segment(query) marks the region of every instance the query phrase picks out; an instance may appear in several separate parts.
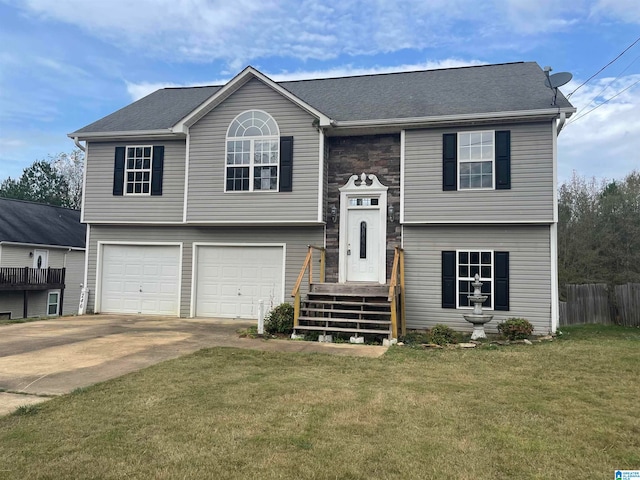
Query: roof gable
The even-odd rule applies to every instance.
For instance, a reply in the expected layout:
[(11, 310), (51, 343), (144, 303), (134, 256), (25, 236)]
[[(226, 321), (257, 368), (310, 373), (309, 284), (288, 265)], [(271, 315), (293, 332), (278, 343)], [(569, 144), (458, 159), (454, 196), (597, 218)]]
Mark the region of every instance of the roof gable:
[(252, 67), (248, 66), (240, 73), (217, 91), (208, 99), (187, 115), (173, 126), (174, 131), (184, 131), (186, 127), (191, 126), (221, 103), (232, 94), (253, 78), (255, 78), (281, 95), (319, 119), (320, 125), (329, 126), (330, 120), (327, 116), (303, 100), (293, 94), (263, 74)]
[(12, 199), (0, 198), (0, 242), (6, 242), (85, 248), (85, 240), (86, 226), (80, 223), (80, 211), (59, 207)]

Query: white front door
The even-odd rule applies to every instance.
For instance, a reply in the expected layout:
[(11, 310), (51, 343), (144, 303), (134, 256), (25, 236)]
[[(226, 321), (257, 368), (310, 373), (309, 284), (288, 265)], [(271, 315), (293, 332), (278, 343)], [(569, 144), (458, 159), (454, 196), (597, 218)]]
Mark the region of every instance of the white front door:
[(33, 264), (33, 268), (43, 269), (48, 268), (48, 250), (41, 250), (35, 249), (33, 258), (34, 260)]
[(344, 186), (340, 187), (339, 262), (338, 278), (340, 283), (349, 282), (374, 282), (382, 284), (386, 283), (386, 237), (387, 187), (381, 184), (375, 175), (362, 173), (361, 175), (352, 175)]
[(348, 209), (347, 268), (347, 281), (377, 282), (379, 277), (380, 254), (384, 247), (380, 245), (380, 213), (378, 208), (355, 208)]

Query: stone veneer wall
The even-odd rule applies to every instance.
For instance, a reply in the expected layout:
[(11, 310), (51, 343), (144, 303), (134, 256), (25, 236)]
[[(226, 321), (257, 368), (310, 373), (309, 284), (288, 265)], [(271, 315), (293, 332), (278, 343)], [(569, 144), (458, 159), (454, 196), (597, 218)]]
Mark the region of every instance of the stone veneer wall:
[[(394, 247), (401, 245), (401, 229), (399, 220), (400, 202), (400, 134), (395, 134), (343, 137), (328, 137), (328, 173), (327, 177), (328, 189), (327, 201), (324, 212), (330, 212), (330, 208), (333, 204), (340, 211), (340, 195), (339, 188), (343, 186), (353, 174), (370, 173), (375, 174), (383, 185), (388, 187), (387, 199), (388, 205), (393, 206), (395, 213), (394, 221), (390, 223), (387, 216), (387, 271), (386, 278), (390, 279), (393, 261)], [(326, 242), (326, 282), (338, 282), (339, 228), (339, 220), (334, 224), (327, 213)]]

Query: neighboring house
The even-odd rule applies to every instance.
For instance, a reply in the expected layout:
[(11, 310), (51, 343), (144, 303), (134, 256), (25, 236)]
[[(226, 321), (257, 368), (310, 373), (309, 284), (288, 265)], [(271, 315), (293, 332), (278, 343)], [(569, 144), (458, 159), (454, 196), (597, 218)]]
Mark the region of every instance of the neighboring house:
[(0, 198), (0, 317), (17, 318), (65, 315), (77, 313), (85, 268), (85, 235), (86, 227), (80, 223), (80, 211), (14, 199)]
[(536, 63), (530, 62), (301, 81), (275, 82), (250, 66), (223, 86), (162, 89), (68, 136), (86, 143), (86, 172), (82, 218), (88, 225), (88, 311), (101, 312), (256, 318), (259, 299), (271, 306), (290, 299), (309, 245), (326, 246), (326, 281), (357, 287), (363, 283), (385, 284), (390, 278), (395, 246), (405, 248), (406, 321), (408, 328), (422, 328), (444, 323), (458, 329), (470, 329), (461, 314), (468, 311), (472, 277), (479, 272), (488, 296), (485, 307), (496, 315), (489, 328), (507, 317), (526, 317), (540, 334), (556, 330), (558, 314), (556, 239), (557, 232), (556, 139), (561, 122), (575, 110), (560, 92), (555, 106), (552, 91), (545, 86), (545, 74)]

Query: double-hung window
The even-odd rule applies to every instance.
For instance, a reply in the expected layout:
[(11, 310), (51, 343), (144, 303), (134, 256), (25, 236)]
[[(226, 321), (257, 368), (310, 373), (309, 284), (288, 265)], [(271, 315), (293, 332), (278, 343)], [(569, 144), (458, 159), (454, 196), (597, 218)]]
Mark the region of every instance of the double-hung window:
[(509, 289), (509, 252), (503, 251), (462, 249), (458, 250), (442, 251), (442, 308), (452, 309), (461, 308), (472, 308), (472, 304), (467, 297), (475, 292), (473, 285), (476, 273), (482, 283), (481, 294), (488, 296), (483, 304), (484, 308), (500, 311), (506, 311), (510, 310)]
[(252, 110), (241, 113), (233, 120), (228, 128), (226, 142), (225, 191), (278, 191), (278, 182), (280, 162), (280, 137), (278, 125), (270, 115), (260, 110)]
[(483, 304), (484, 308), (493, 309), (493, 276), (493, 251), (458, 251), (457, 253), (457, 307), (461, 308), (474, 306), (467, 297), (474, 294), (474, 289), (473, 284), (475, 280), (475, 274), (479, 275), (479, 280), (482, 282), (481, 293), (488, 297)]
[(127, 195), (150, 195), (151, 189), (151, 177), (153, 157), (153, 148), (150, 146), (137, 146), (126, 148), (125, 181), (126, 187), (125, 191)]
[(476, 131), (474, 132), (464, 132), (458, 133), (458, 152), (459, 174), (459, 189), (494, 189), (494, 162), (495, 158), (494, 139), (494, 131)]

